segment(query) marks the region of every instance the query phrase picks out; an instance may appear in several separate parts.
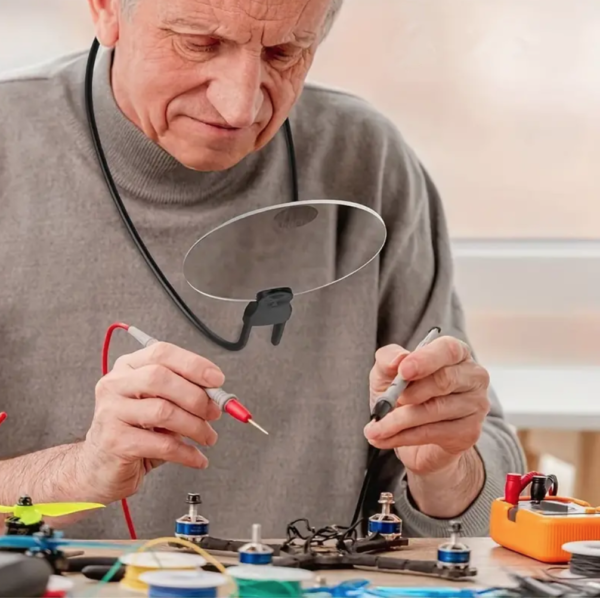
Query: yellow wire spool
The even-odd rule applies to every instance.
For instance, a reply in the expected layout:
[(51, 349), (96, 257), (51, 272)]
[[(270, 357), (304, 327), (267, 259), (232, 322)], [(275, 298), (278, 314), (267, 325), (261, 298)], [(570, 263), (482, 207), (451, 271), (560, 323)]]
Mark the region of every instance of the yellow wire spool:
[(197, 570), (201, 567), (206, 564), (206, 560), (201, 556), (197, 554), (186, 554), (174, 552), (158, 552), (150, 551), (141, 553), (137, 552), (123, 556), (120, 561), (126, 565), (125, 574), (121, 582), (121, 586), (129, 590), (144, 592), (147, 590), (147, 585), (139, 579), (141, 575), (148, 572), (160, 570)]
[[(193, 543), (180, 538), (163, 537), (149, 541), (132, 553), (127, 554), (121, 557), (121, 562), (126, 565), (125, 575), (119, 584), (125, 589), (140, 592), (147, 592), (149, 586), (139, 578), (145, 573), (161, 570), (199, 570), (207, 561), (212, 564), (232, 582), (226, 568), (218, 561), (208, 553)], [(159, 552), (145, 550), (161, 544), (177, 544), (193, 551), (197, 554), (182, 553), (173, 551)]]

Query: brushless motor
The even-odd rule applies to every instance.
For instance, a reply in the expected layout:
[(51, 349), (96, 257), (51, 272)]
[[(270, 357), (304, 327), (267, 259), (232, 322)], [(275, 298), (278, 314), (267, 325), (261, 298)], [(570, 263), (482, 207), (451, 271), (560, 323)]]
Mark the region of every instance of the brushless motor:
[(200, 494), (192, 493), (188, 493), (186, 501), (189, 506), (188, 513), (176, 520), (175, 536), (192, 542), (196, 541), (209, 534), (209, 521), (205, 518), (198, 514), (198, 505), (202, 503)]
[(239, 561), (241, 564), (254, 565), (268, 565), (272, 563), (273, 555), (273, 549), (262, 543), (261, 536), (261, 528), (260, 524), (253, 524), (252, 529), (252, 538), (251, 542), (243, 546), (238, 550), (239, 554)]
[(380, 494), (379, 502), (382, 506), (381, 512), (369, 517), (368, 530), (370, 534), (377, 534), (387, 539), (395, 539), (401, 537), (402, 533), (402, 521), (400, 517), (391, 512), (392, 505), (395, 504), (394, 498), (392, 493), (385, 492)]
[(437, 558), (439, 567), (448, 569), (449, 568), (461, 569), (470, 567), (470, 558), (471, 552), (469, 547), (458, 541), (458, 536), (461, 532), (462, 526), (459, 521), (450, 521), (450, 541), (442, 544), (438, 548)]

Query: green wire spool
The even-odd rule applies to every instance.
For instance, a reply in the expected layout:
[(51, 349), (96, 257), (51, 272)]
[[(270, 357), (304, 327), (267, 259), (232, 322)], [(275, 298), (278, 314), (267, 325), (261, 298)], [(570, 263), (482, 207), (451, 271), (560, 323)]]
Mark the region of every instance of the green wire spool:
[(246, 580), (237, 580), (237, 594), (232, 598), (302, 598), (302, 588), (299, 582), (262, 581)]
[(313, 577), (312, 573), (302, 569), (279, 567), (268, 565), (244, 565), (228, 568), (228, 574), (236, 580), (237, 592), (230, 598), (303, 598), (302, 582), (310, 581)]

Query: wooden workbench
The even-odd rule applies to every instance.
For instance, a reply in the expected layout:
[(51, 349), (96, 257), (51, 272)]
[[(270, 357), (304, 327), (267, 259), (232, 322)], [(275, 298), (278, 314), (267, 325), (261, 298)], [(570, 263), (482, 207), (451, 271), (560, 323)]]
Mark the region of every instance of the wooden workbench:
[[(409, 574), (375, 573), (359, 570), (333, 571), (322, 571), (315, 574), (324, 577), (329, 585), (348, 579), (368, 579), (378, 585), (411, 586), (438, 586), (471, 587), (508, 586), (515, 585), (507, 578), (504, 569), (510, 569), (518, 573), (531, 574), (546, 569), (547, 565), (519, 555), (498, 546), (489, 538), (463, 539), (472, 550), (471, 564), (478, 569), (478, 575), (473, 581), (461, 582), (454, 582)], [(92, 595), (101, 598), (126, 598), (141, 595), (121, 588), (118, 583), (107, 584), (98, 594), (93, 587), (97, 582), (90, 581), (79, 575), (75, 575), (76, 589), (73, 598), (81, 598)], [(425, 560), (435, 560), (436, 550), (442, 539), (418, 539), (410, 541), (409, 546), (395, 553), (388, 553), (388, 556)], [(101, 555), (109, 555), (111, 552), (101, 551)], [(227, 559), (218, 559), (223, 562), (233, 562)], [(157, 547), (156, 550), (164, 550), (164, 547)]]

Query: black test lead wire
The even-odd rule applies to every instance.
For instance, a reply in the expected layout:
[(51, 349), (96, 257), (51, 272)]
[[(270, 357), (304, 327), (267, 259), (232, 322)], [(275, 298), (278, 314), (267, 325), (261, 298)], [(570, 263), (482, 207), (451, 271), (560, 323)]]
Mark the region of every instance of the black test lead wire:
[[(371, 420), (378, 421), (384, 417), (396, 408), (398, 399), (409, 383), (404, 380), (400, 374), (398, 374), (386, 391), (377, 399), (372, 412)], [(362, 485), (351, 522), (351, 526), (354, 526), (359, 520), (365, 503), (367, 492), (376, 469), (381, 452), (380, 450), (370, 446), (367, 464)], [(427, 345), (437, 338), (441, 333), (441, 328), (436, 326), (432, 328), (421, 342), (416, 346), (415, 351)]]

